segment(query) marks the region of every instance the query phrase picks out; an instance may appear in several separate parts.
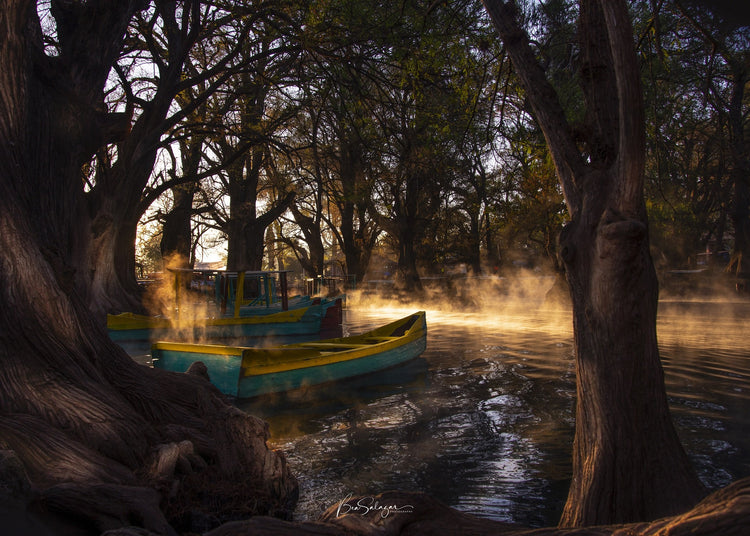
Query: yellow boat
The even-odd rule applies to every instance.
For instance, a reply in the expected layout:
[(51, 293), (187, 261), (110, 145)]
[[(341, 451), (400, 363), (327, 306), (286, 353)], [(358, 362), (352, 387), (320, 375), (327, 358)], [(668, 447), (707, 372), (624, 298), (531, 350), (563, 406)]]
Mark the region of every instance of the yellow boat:
[[(174, 305), (170, 317), (141, 315), (129, 312), (107, 316), (107, 328), (111, 339), (117, 342), (128, 341), (145, 341), (162, 339), (185, 340), (310, 335), (319, 333), (322, 327), (328, 328), (337, 327), (341, 323), (343, 297), (329, 299), (302, 297), (288, 298), (287, 271), (258, 271), (232, 272), (212, 270), (169, 270), (172, 279)], [(202, 298), (207, 302), (197, 309), (205, 309), (201, 317), (195, 318), (181, 310), (185, 304), (185, 310), (190, 311), (191, 294)], [(244, 296), (246, 283), (260, 293), (253, 297)], [(280, 291), (276, 292), (275, 275), (279, 278)]]
[(271, 348), (259, 348), (162, 342), (153, 343), (151, 351), (154, 367), (179, 372), (185, 372), (193, 362), (199, 361), (206, 365), (210, 381), (223, 393), (241, 398), (248, 398), (264, 394), (288, 391), (362, 375), (391, 367), (418, 357), (426, 348), (426, 316), (423, 310), (376, 329), (355, 336), (292, 344)]

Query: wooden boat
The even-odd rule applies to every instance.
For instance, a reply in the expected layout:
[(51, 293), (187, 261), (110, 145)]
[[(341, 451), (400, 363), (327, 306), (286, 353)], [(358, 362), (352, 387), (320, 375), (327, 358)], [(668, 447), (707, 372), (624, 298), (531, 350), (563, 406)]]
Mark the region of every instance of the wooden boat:
[(355, 336), (292, 344), (271, 348), (258, 348), (161, 342), (154, 343), (151, 350), (154, 367), (184, 373), (193, 362), (200, 361), (205, 365), (211, 382), (223, 393), (241, 398), (248, 398), (265, 394), (283, 392), (362, 375), (391, 367), (418, 357), (426, 349), (426, 316), (424, 310), (368, 332)]
[(174, 340), (192, 341), (231, 338), (237, 339), (244, 338), (315, 334), (320, 332), (323, 317), (326, 312), (322, 304), (308, 306), (267, 315), (256, 315), (245, 317), (216, 317), (176, 320), (168, 318), (125, 313), (108, 316), (108, 329), (111, 340), (117, 341), (144, 341), (168, 338)]
[[(173, 299), (170, 316), (124, 313), (108, 316), (107, 325), (110, 338), (115, 341), (145, 341), (163, 338), (185, 341), (191, 341), (224, 338), (240, 338), (274, 336), (313, 335), (320, 332), (322, 328), (331, 328), (341, 324), (343, 297), (331, 298), (287, 297), (287, 271), (257, 271), (233, 272), (210, 270), (170, 270)], [(254, 287), (253, 295), (246, 296), (248, 287)], [(277, 292), (274, 275), (278, 277), (280, 290)]]

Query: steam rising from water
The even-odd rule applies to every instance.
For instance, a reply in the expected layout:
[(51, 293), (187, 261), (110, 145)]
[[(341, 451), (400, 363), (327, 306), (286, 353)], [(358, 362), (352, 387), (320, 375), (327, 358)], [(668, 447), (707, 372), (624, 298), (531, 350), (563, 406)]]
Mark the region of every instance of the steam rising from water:
[(426, 310), (428, 326), (432, 321), (453, 323), (459, 325), (492, 327), (502, 330), (542, 330), (565, 333), (569, 333), (572, 328), (570, 312), (568, 308), (548, 298), (555, 282), (555, 277), (529, 273), (511, 277), (478, 277), (453, 280), (446, 285), (445, 279), (433, 284), (427, 280), (423, 291), (412, 295), (377, 293), (365, 290), (347, 293), (347, 306), (358, 310), (377, 311), (384, 318), (396, 318), (417, 310)]
[(175, 338), (187, 342), (205, 342), (204, 328), (207, 318), (216, 314), (217, 308), (213, 302), (213, 288), (206, 287), (202, 282), (194, 281), (190, 273), (181, 274), (175, 270), (188, 266), (184, 258), (177, 254), (164, 260), (165, 271), (163, 277), (150, 285), (145, 292), (144, 303), (150, 315), (169, 319), (176, 332)]
[(410, 294), (391, 292), (392, 298), (384, 298), (388, 291), (364, 290), (356, 293), (361, 303), (367, 303), (368, 299), (379, 303), (390, 302), (409, 303), (414, 306), (423, 305), (427, 308), (434, 308), (446, 311), (464, 311), (468, 309), (484, 312), (519, 308), (524, 309), (539, 307), (547, 301), (547, 296), (555, 281), (555, 276), (543, 275), (532, 272), (521, 272), (511, 277), (485, 276), (458, 278), (426, 278), (422, 280), (423, 291)]
[[(446, 290), (435, 286), (420, 296), (386, 296), (365, 291), (348, 292), (345, 330), (354, 334), (419, 310), (427, 310), (428, 347), (422, 358), (387, 372), (302, 393), (239, 403), (242, 408), (270, 421), (273, 444), (285, 451), (302, 487), (297, 518), (315, 520), (321, 511), (352, 493), (368, 497), (391, 488), (426, 492), (456, 508), (481, 516), (533, 526), (555, 525), (567, 493), (574, 426), (575, 377), (571, 310), (544, 301), (554, 279), (530, 275), (516, 278), (467, 279)], [(663, 300), (659, 306), (658, 331), (667, 389), (678, 432), (703, 481), (713, 489), (750, 473), (750, 414), (746, 411), (750, 398), (747, 343), (749, 302), (730, 294), (709, 300)]]
[[(561, 335), (572, 334), (572, 312), (568, 301), (559, 297), (567, 291), (554, 276), (527, 272), (521, 272), (511, 277), (472, 277), (454, 280), (446, 287), (444, 278), (435, 283), (427, 278), (423, 292), (410, 295), (361, 290), (348, 293), (347, 304), (351, 308), (382, 313), (383, 318), (395, 318), (417, 310), (427, 310), (427, 320), (449, 321), (461, 325), (480, 325), (515, 331), (542, 331)], [(657, 329), (659, 341), (670, 344), (710, 346), (721, 340), (719, 347), (744, 348), (747, 344), (748, 313), (750, 301), (746, 295), (737, 294), (722, 274), (713, 281), (704, 279), (699, 287), (669, 285), (668, 289), (661, 291), (662, 298), (659, 303)]]

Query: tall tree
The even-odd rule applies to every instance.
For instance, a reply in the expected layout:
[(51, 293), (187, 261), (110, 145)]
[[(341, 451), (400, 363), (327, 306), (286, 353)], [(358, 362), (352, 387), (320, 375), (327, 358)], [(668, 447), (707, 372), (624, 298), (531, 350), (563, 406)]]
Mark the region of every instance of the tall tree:
[[(279, 225), (277, 236), (278, 240), (290, 247), (307, 277), (315, 277), (323, 274), (325, 259), (324, 229), (323, 225), (325, 189), (323, 185), (325, 173), (318, 156), (317, 133), (319, 122), (319, 116), (311, 105), (306, 112), (302, 111), (290, 125), (290, 130), (294, 132), (292, 143), (302, 143), (302, 147), (284, 154), (274, 163), (275, 182), (281, 184), (294, 182), (294, 188), (297, 193), (294, 203), (289, 207), (294, 221), (294, 235), (288, 236), (283, 225)], [(298, 132), (309, 132), (312, 140), (309, 144), (305, 143)], [(281, 189), (291, 189), (290, 184)]]
[(220, 160), (227, 163), (220, 179), (224, 186), (221, 190), (229, 199), (229, 211), (221, 214), (217, 209), (214, 213), (217, 223), (228, 239), (228, 268), (234, 270), (258, 270), (262, 267), (266, 229), (287, 209), (294, 199), (294, 192), (281, 192), (279, 196), (267, 195), (274, 187), (269, 177), (272, 173), (271, 155), (278, 133), (294, 114), (294, 109), (275, 93), (284, 92), (278, 89), (288, 85), (296, 63), (296, 46), (285, 31), (289, 29), (270, 21), (266, 24), (258, 24), (240, 55), (245, 68), (229, 79), (229, 89), (222, 95), (226, 128), (216, 137), (215, 152)]
[(750, 81), (750, 40), (747, 36), (747, 22), (734, 21), (724, 15), (722, 11), (714, 7), (707, 9), (703, 6), (698, 10), (685, 7), (677, 2), (682, 12), (698, 30), (710, 50), (708, 71), (712, 76), (706, 80), (705, 100), (713, 107), (721, 122), (726, 125), (728, 143), (729, 173), (733, 191), (730, 213), (734, 229), (733, 263), (737, 272), (750, 273), (748, 258), (750, 254), (750, 142), (747, 138), (748, 120), (747, 86)]
[[(87, 260), (90, 209), (81, 187), (81, 169), (101, 146), (124, 138), (129, 125), (128, 117), (109, 113), (104, 105), (106, 81), (123, 45), (127, 26), (136, 13), (148, 7), (147, 2), (118, 0), (94, 2), (51, 1), (49, 15), (56, 26), (57, 44), (53, 51), (46, 49), (35, 1), (8, 0), (0, 12), (0, 26), (5, 31), (0, 46), (0, 386), (0, 445), (15, 452), (49, 512), (65, 520), (85, 520), (101, 532), (114, 520), (134, 520), (156, 533), (174, 534), (181, 504), (195, 504), (206, 510), (206, 518), (233, 514), (201, 501), (201, 492), (211, 488), (212, 499), (239, 495), (265, 513), (296, 500), (296, 484), (282, 456), (267, 449), (267, 425), (229, 405), (205, 380), (193, 375), (167, 373), (138, 365), (112, 341), (87, 306), (91, 282)], [(172, 489), (175, 494), (163, 504), (157, 490)], [(170, 516), (160, 510), (167, 503), (175, 507)], [(242, 474), (243, 484), (233, 479)]]
[(643, 69), (647, 119), (646, 195), (649, 208), (652, 249), (658, 252), (660, 261), (672, 267), (686, 265), (702, 249), (720, 250), (730, 245), (734, 235), (730, 216), (734, 187), (738, 151), (732, 151), (732, 139), (743, 141), (731, 133), (728, 110), (734, 85), (732, 71), (724, 56), (738, 59), (748, 44), (741, 39), (731, 40), (728, 36), (741, 37), (742, 31), (730, 25), (717, 24), (719, 18), (712, 16), (713, 6), (702, 7), (699, 18), (686, 17), (676, 2), (641, 2), (635, 4), (633, 11)]
[(382, 72), (388, 76), (388, 85), (383, 84), (376, 114), (381, 140), (377, 149), (381, 167), (378, 176), (379, 224), (396, 243), (398, 255), (397, 276), (405, 290), (418, 290), (422, 288), (419, 272), (422, 247), (427, 241), (429, 220), (438, 212), (449, 174), (444, 171), (450, 167), (456, 135), (467, 128), (460, 114), (453, 114), (449, 109), (461, 99), (455, 99), (456, 79), (463, 79), (465, 64), (454, 56), (457, 46), (446, 49), (445, 42), (460, 41), (466, 28), (464, 24), (469, 12), (466, 2), (453, 5), (433, 4), (433, 9), (424, 11), (418, 3), (406, 3), (391, 31), (397, 36), (398, 46), (386, 48), (388, 55), (383, 61), (387, 66)]
[(699, 499), (704, 491), (678, 439), (670, 417), (656, 337), (658, 284), (649, 250), (648, 224), (643, 196), (644, 168), (644, 109), (640, 79), (627, 3), (623, 0), (582, 0), (579, 4), (579, 75), (587, 112), (576, 139), (556, 93), (538, 62), (519, 21), (519, 9), (514, 1), (484, 0), (485, 6), (504, 43), (549, 146), (571, 219), (559, 236), (560, 251), (572, 297), (577, 380), (576, 430), (573, 451), (573, 478), (560, 526), (572, 526), (615, 523), (656, 518), (686, 509)]
[[(176, 135), (177, 156), (170, 151), (174, 169), (168, 170), (175, 184), (170, 188), (172, 201), (169, 211), (161, 216), (162, 228), (162, 236), (160, 246), (162, 259), (170, 259), (172, 267), (177, 261), (187, 268), (193, 266), (193, 237), (192, 218), (195, 213), (194, 200), (199, 188), (199, 174), (202, 162), (204, 142), (210, 131), (211, 125), (207, 104), (200, 96), (206, 91), (207, 82), (202, 82), (194, 86), (185, 87), (183, 91), (176, 95), (175, 99), (181, 108), (192, 110), (176, 129), (180, 132)], [(191, 59), (186, 59), (184, 69), (194, 77), (198, 70)], [(191, 103), (197, 99), (201, 104), (193, 110)], [(199, 47), (202, 53), (204, 47)], [(171, 146), (164, 149), (169, 150)]]
[[(158, 72), (150, 87), (144, 88), (133, 83), (134, 78), (143, 83), (144, 77), (126, 71), (122, 65), (117, 66), (123, 86), (128, 110), (134, 111), (137, 106), (141, 112), (133, 120), (131, 127), (111, 151), (115, 156), (99, 163), (96, 179), (86, 193), (92, 216), (90, 257), (91, 293), (89, 300), (91, 308), (100, 313), (140, 310), (140, 297), (135, 278), (135, 242), (138, 222), (145, 209), (142, 196), (153, 170), (163, 134), (184, 115), (182, 110), (171, 116), (173, 99), (187, 83), (183, 76), (183, 68), (191, 48), (202, 34), (205, 13), (201, 11), (201, 1), (196, 0), (178, 6), (176, 2), (157, 1), (151, 10), (138, 13), (134, 18), (137, 35), (133, 40), (142, 39), (141, 43), (129, 52), (138, 57), (147, 53)], [(144, 67), (134, 62), (129, 68), (136, 70)]]
[(193, 204), (197, 186), (193, 183), (175, 185), (171, 190), (173, 203), (171, 209), (162, 217), (162, 238), (160, 244), (160, 250), (162, 258), (177, 258), (181, 259), (180, 263), (186, 268), (192, 267), (192, 254), (193, 246), (191, 219), (193, 215)]
[(306, 39), (310, 61), (306, 62), (302, 80), (305, 85), (308, 124), (302, 124), (297, 139), (309, 148), (310, 172), (326, 194), (316, 201), (332, 203), (336, 214), (327, 218), (330, 230), (335, 236), (345, 257), (346, 271), (360, 281), (366, 273), (373, 246), (381, 231), (370, 215), (373, 177), (367, 175), (368, 145), (372, 140), (373, 103), (376, 99), (383, 58), (381, 34), (387, 33), (393, 15), (391, 11), (361, 0), (316, 3), (308, 14)]
[(291, 246), (303, 269), (309, 277), (316, 277), (324, 274), (325, 260), (325, 247), (323, 235), (324, 201), (323, 171), (319, 161), (316, 141), (317, 121), (313, 118), (312, 153), (311, 170), (301, 163), (298, 174), (303, 175), (298, 182), (298, 191), (306, 191), (307, 195), (301, 197), (290, 207), (294, 221), (302, 234), (305, 247), (301, 246), (300, 241), (282, 236), (282, 240)]

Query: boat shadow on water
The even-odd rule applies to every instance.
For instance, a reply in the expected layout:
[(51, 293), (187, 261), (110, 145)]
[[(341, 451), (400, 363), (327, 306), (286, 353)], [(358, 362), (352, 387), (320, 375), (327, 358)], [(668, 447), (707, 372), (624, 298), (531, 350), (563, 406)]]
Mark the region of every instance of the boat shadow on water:
[[(394, 394), (408, 392), (422, 392), (429, 387), (429, 364), (424, 358), (418, 357), (407, 362), (378, 371), (343, 380), (332, 381), (321, 384), (306, 386), (295, 390), (258, 396), (244, 399), (235, 399), (235, 404), (244, 411), (261, 418), (281, 418), (285, 415), (291, 416), (298, 422), (307, 416), (312, 420), (319, 416), (332, 414)], [(280, 431), (275, 429), (271, 431), (276, 435)]]

